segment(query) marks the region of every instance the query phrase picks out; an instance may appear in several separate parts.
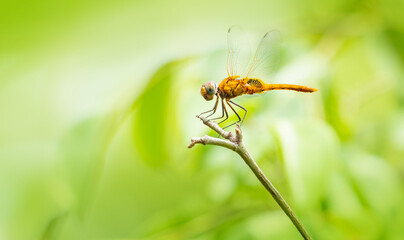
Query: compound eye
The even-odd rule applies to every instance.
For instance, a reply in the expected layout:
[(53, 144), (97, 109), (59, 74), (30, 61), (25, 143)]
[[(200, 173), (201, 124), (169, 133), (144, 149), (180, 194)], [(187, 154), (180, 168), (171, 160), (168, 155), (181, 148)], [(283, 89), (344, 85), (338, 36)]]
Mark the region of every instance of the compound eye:
[(207, 94), (212, 95), (214, 95), (216, 92), (216, 84), (213, 82), (209, 82), (205, 84), (205, 86)]
[(214, 90), (211, 86), (207, 86), (206, 88), (207, 94), (212, 95), (214, 94)]

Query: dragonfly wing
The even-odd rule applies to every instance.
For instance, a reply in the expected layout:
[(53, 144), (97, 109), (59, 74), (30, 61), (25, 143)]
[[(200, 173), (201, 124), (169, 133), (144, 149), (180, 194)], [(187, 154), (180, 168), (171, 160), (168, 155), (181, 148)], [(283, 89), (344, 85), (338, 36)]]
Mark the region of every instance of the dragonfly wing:
[(262, 80), (254, 78), (250, 78), (245, 80), (248, 85), (258, 88), (262, 88), (265, 84)]
[(280, 32), (276, 30), (273, 30), (266, 33), (260, 42), (248, 69), (242, 78), (264, 77), (269, 76), (273, 76), (279, 66), (280, 60), (281, 36)]
[(229, 77), (240, 75), (245, 70), (250, 56), (248, 56), (250, 52), (248, 47), (249, 45), (247, 40), (246, 35), (242, 29), (238, 26), (233, 26), (228, 29), (227, 38), (227, 45), (228, 49), (227, 56), (227, 73)]

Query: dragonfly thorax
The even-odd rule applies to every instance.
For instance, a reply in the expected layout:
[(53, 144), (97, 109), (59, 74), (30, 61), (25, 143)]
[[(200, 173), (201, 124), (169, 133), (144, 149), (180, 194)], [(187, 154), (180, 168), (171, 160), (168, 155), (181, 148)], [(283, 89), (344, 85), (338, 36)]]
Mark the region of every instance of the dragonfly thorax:
[(201, 90), (201, 94), (204, 98), (207, 102), (208, 101), (212, 100), (214, 96), (217, 92), (218, 87), (216, 83), (212, 81), (210, 81), (203, 85), (202, 84)]

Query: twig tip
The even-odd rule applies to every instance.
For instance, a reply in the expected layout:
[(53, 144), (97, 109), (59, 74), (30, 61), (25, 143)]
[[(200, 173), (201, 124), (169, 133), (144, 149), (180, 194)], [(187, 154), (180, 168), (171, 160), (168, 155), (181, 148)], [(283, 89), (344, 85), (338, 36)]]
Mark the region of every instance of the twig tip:
[(237, 122), (236, 124), (236, 128), (235, 130), (237, 142), (241, 142), (242, 140), (242, 131), (239, 124)]

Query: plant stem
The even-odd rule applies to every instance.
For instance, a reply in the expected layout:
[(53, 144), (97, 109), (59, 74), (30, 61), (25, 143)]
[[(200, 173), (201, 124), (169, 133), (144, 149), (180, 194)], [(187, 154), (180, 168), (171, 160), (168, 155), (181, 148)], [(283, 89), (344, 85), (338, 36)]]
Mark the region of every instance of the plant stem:
[(227, 140), (211, 137), (206, 135), (202, 137), (192, 138), (188, 148), (192, 148), (195, 144), (212, 145), (222, 146), (238, 153), (245, 162), (253, 172), (258, 179), (267, 190), (272, 196), (285, 213), (290, 219), (293, 223), (304, 239), (310, 240), (312, 239), (308, 233), (298, 219), (292, 210), (277, 190), (265, 175), (256, 163), (249, 153), (244, 145), (242, 137), (242, 133), (238, 123), (235, 132), (235, 136), (233, 133), (225, 131), (221, 128), (214, 122), (212, 122), (201, 116), (196, 116), (203, 121), (203, 123), (215, 131), (220, 135)]

